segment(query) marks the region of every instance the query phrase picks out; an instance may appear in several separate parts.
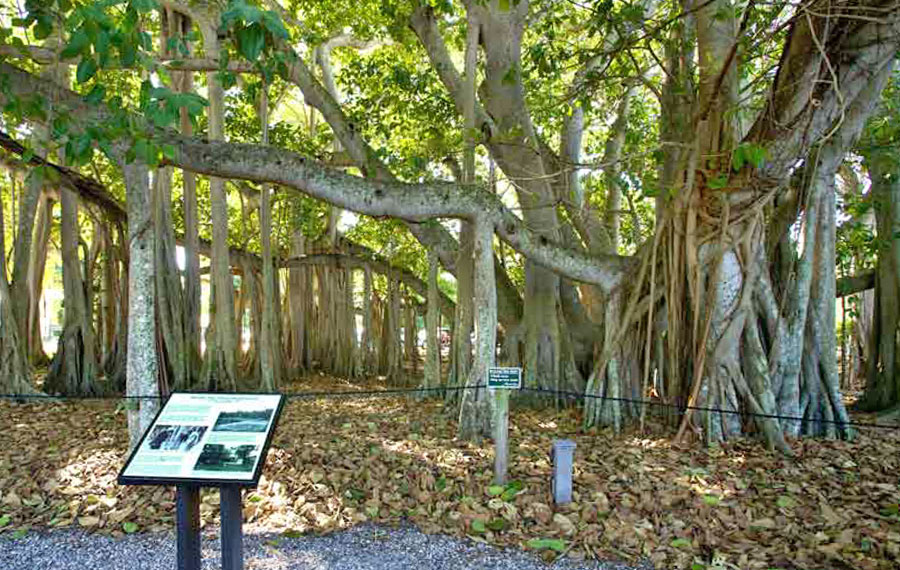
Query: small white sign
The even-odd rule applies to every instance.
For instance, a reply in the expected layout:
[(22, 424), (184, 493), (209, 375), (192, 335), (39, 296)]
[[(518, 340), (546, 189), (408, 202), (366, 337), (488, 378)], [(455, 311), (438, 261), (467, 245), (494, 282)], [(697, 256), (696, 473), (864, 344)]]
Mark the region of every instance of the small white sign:
[(517, 367), (490, 367), (488, 370), (488, 387), (498, 389), (521, 389), (522, 369)]

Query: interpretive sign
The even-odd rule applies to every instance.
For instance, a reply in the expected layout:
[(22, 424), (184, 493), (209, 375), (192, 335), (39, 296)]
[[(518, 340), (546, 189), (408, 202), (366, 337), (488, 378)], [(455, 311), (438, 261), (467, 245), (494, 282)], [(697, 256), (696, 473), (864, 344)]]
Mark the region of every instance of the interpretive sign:
[(191, 483), (202, 486), (217, 486), (234, 484), (242, 486), (255, 486), (258, 482), (275, 426), (283, 405), (283, 395), (274, 394), (176, 393), (171, 395), (129, 458), (117, 479), (120, 484), (182, 485)]
[(488, 387), (500, 389), (521, 389), (522, 369), (514, 367), (490, 367), (488, 370)]

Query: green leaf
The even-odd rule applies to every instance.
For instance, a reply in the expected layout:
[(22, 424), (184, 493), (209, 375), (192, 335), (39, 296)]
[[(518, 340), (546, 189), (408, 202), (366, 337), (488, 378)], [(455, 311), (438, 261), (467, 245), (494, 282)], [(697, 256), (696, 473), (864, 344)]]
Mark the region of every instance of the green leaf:
[(566, 544), (564, 540), (560, 539), (532, 539), (527, 542), (528, 547), (535, 550), (544, 550), (548, 549), (557, 552), (564, 552), (566, 548)]
[(7, 526), (10, 522), (11, 520), (10, 516), (5, 514), (1, 517), (0, 518), (0, 528)]
[(11, 535), (15, 539), (21, 539), (25, 537), (27, 535), (28, 529), (27, 527), (23, 527), (18, 529)]
[(708, 188), (715, 190), (721, 189), (727, 186), (728, 182), (728, 177), (724, 174), (710, 180), (708, 184)]
[(504, 12), (508, 12), (510, 9), (510, 0), (499, 0), (499, 7), (500, 11)]
[(255, 62), (259, 57), (265, 45), (265, 34), (263, 29), (257, 24), (252, 24), (237, 31), (237, 38), (240, 52), (248, 61)]
[(745, 164), (749, 164), (756, 168), (760, 168), (764, 163), (767, 156), (767, 152), (765, 148), (759, 145), (751, 143), (740, 144), (733, 152), (732, 157), (732, 169), (736, 172), (742, 169)]
[(692, 542), (690, 540), (683, 538), (678, 538), (671, 541), (670, 545), (675, 548), (689, 548), (692, 546)]
[(504, 530), (507, 524), (505, 519), (497, 517), (493, 519), (486, 524), (487, 528), (493, 531), (498, 532)]
[(710, 494), (706, 494), (703, 498), (705, 504), (711, 506), (715, 506), (720, 505), (721, 499), (718, 495)]
[(42, 40), (47, 38), (52, 34), (53, 29), (52, 21), (48, 17), (39, 19), (34, 28), (35, 39)]
[(104, 87), (100, 85), (95, 85), (92, 89), (84, 98), (85, 102), (91, 104), (95, 104), (99, 103), (104, 99), (106, 92)]
[(131, 5), (137, 12), (141, 13), (148, 12), (154, 10), (158, 7), (158, 3), (154, 0), (132, 0)]
[(474, 519), (471, 524), (471, 529), (475, 532), (479, 534), (485, 533), (487, 529), (485, 524), (483, 520), (479, 519)]
[(132, 534), (136, 532), (139, 528), (137, 524), (133, 522), (128, 521), (123, 523), (123, 531), (127, 534)]
[(487, 493), (489, 496), (494, 497), (501, 495), (505, 491), (505, 487), (497, 485), (488, 486)]
[(91, 79), (96, 73), (98, 68), (96, 62), (91, 58), (85, 57), (79, 63), (76, 72), (76, 79), (78, 83), (84, 83)]
[(87, 34), (83, 29), (79, 28), (71, 37), (69, 42), (66, 46), (60, 53), (60, 59), (71, 59), (85, 52), (90, 45), (90, 41)]
[(779, 508), (792, 508), (796, 506), (796, 502), (791, 496), (783, 495), (778, 497), (776, 503)]
[(891, 504), (886, 507), (881, 509), (881, 514), (885, 516), (900, 516), (900, 504)]
[(524, 489), (524, 485), (521, 481), (515, 480), (510, 482), (506, 485), (505, 489), (501, 496), (501, 500), (508, 502), (512, 501), (515, 497), (518, 494)]
[(763, 146), (749, 144), (747, 147), (745, 154), (747, 161), (751, 163), (756, 168), (760, 168), (764, 163), (767, 156), (767, 151)]
[(284, 39), (286, 40), (290, 38), (290, 34), (283, 24), (280, 17), (274, 11), (264, 11), (262, 14), (262, 22), (265, 27), (274, 37)]
[(732, 158), (732, 169), (736, 172), (741, 170), (745, 163), (744, 148), (743, 146), (739, 146), (733, 151)]

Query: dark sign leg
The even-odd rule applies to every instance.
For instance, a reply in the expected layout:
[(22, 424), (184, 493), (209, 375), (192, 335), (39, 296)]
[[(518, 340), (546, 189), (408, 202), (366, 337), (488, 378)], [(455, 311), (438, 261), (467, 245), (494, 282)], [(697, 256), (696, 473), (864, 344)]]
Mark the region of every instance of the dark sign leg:
[(221, 536), (222, 554), (222, 570), (243, 570), (242, 542), (242, 510), (241, 487), (234, 485), (220, 487)]
[(200, 570), (201, 566), (200, 533), (200, 507), (199, 487), (191, 485), (179, 485), (176, 490), (177, 564), (178, 570)]

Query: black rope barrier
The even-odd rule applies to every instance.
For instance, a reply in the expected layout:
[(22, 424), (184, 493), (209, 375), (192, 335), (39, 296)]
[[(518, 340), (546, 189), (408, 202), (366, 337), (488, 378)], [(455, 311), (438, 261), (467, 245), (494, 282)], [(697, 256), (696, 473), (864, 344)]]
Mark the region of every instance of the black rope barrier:
[(821, 419), (816, 419), (775, 414), (770, 414), (711, 407), (682, 405), (659, 401), (620, 397), (615, 397), (576, 392), (527, 387), (520, 390), (524, 392), (531, 392), (552, 395), (562, 398), (579, 400), (594, 399), (624, 403), (636, 404), (651, 407), (660, 407), (674, 409), (681, 415), (685, 414), (688, 410), (766, 419), (775, 419), (789, 421), (836, 425), (842, 427), (856, 427), (877, 428), (893, 430), (900, 430), (900, 425), (892, 425), (869, 422), (848, 421)]
[[(767, 419), (776, 419), (780, 421), (834, 425), (843, 428), (870, 428), (892, 430), (900, 430), (900, 425), (896, 424), (891, 425), (869, 422), (832, 420), (821, 418), (808, 418), (702, 406), (689, 406), (653, 400), (609, 396), (579, 392), (526, 387), (512, 392), (541, 394), (567, 400), (598, 400), (675, 410), (677, 414), (682, 415), (689, 411), (738, 415), (744, 417)], [(288, 399), (353, 398), (402, 396), (415, 394), (456, 392), (468, 390), (479, 390), (489, 388), (485, 383), (480, 385), (427, 388), (408, 388), (364, 390), (297, 392), (292, 393), (268, 392), (253, 392), (257, 394), (282, 394)], [(55, 402), (73, 401), (132, 400), (159, 400), (167, 398), (163, 396), (59, 396), (39, 394), (0, 394), (0, 400), (36, 401), (41, 400)]]
[[(485, 384), (480, 385), (430, 388), (412, 388), (394, 389), (332, 391), (300, 392), (247, 392), (258, 395), (283, 395), (289, 399), (312, 399), (330, 397), (366, 397), (389, 396), (422, 393), (440, 393), (470, 390), (485, 389), (489, 387)], [(118, 400), (166, 400), (167, 396), (152, 395), (148, 396), (138, 396), (116, 395), (109, 396), (89, 395), (76, 395), (18, 394), (0, 394), (0, 400), (22, 400), (67, 401), (95, 401)], [(180, 391), (180, 393), (209, 393), (203, 392)]]

